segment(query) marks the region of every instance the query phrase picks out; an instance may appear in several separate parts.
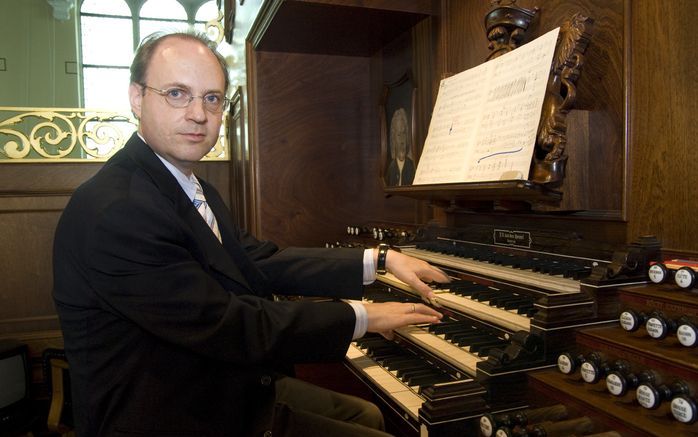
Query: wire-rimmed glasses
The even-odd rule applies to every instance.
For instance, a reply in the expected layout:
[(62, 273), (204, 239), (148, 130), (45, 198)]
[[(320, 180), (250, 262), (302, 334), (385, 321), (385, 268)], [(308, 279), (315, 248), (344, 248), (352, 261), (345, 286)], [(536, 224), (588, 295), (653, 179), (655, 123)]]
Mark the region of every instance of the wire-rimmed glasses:
[(230, 99), (225, 98), (221, 93), (215, 92), (208, 93), (202, 96), (195, 96), (188, 90), (182, 88), (176, 87), (165, 89), (160, 89), (149, 86), (145, 84), (140, 84), (144, 89), (147, 88), (164, 97), (167, 103), (174, 108), (185, 108), (192, 102), (194, 98), (202, 98), (203, 106), (208, 112), (215, 113), (221, 113), (228, 104)]

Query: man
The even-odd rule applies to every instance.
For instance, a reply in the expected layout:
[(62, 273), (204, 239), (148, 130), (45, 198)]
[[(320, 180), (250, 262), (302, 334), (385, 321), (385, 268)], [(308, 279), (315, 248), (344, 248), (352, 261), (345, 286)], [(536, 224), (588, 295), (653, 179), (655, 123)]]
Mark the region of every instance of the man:
[[(77, 189), (58, 223), (54, 249), (54, 297), (64, 334), (66, 353), (70, 366), (77, 436), (150, 436), (343, 435), (381, 435), (382, 418), (373, 404), (304, 383), (275, 371), (299, 363), (342, 359), (350, 341), (368, 331), (386, 333), (405, 324), (437, 322), (441, 315), (424, 304), (389, 303), (273, 301), (272, 292), (360, 299), (363, 283), (373, 281), (378, 254), (374, 250), (277, 248), (273, 243), (259, 241), (233, 225), (222, 199), (214, 188), (193, 174), (193, 166), (209, 151), (218, 137), (227, 83), (226, 62), (205, 43), (205, 37), (184, 34), (152, 36), (141, 44), (131, 67), (130, 103), (139, 123), (138, 133), (90, 180)], [(433, 293), (423, 281), (448, 281), (447, 275), (423, 262), (392, 251), (380, 253), (387, 269), (428, 297)]]
[(409, 136), (407, 116), (406, 110), (401, 107), (395, 111), (391, 120), (390, 133), (390, 146), (391, 154), (393, 158), (390, 162), (386, 174), (386, 182), (388, 186), (393, 186), (408, 185), (412, 184), (415, 174), (415, 168), (414, 163), (408, 155), (408, 148)]

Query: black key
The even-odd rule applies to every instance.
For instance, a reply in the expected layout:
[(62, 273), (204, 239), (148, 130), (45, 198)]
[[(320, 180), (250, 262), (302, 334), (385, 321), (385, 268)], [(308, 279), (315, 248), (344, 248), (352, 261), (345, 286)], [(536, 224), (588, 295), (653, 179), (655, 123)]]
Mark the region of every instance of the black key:
[(469, 345), (469, 352), (476, 353), (484, 347), (489, 346), (503, 345), (508, 343), (507, 341), (499, 338), (490, 339), (479, 341)]

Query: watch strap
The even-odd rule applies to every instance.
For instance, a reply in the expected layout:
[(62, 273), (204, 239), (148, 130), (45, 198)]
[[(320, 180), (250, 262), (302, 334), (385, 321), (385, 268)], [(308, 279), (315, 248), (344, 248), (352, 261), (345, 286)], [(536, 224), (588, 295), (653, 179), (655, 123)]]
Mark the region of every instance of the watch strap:
[(388, 244), (378, 244), (378, 252), (376, 270), (376, 274), (384, 274), (387, 272), (386, 265), (386, 261), (387, 253), (390, 248)]

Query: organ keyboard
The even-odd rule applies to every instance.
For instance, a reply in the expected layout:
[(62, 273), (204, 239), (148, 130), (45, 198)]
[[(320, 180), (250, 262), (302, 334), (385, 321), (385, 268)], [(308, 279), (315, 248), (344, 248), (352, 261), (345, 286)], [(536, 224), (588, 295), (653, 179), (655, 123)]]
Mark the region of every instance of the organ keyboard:
[[(520, 248), (470, 241), (466, 239), (439, 236), (399, 248), (402, 252), (424, 260), (443, 269), (453, 280), (448, 284), (432, 284), (436, 298), (431, 304), (445, 314), (441, 324), (409, 326), (396, 330), (394, 342), (378, 337), (354, 342), (347, 352), (346, 365), (366, 383), (420, 435), (451, 435), (455, 429), (467, 435), (476, 434), (476, 417), (484, 412), (499, 412), (525, 407), (527, 375), (530, 371), (555, 366), (558, 355), (568, 346), (575, 331), (581, 327), (617, 323), (616, 287), (645, 282), (644, 273), (632, 269), (628, 260), (646, 257), (654, 248), (652, 243), (622, 254), (606, 252), (605, 257), (579, 256), (532, 247)], [(372, 301), (421, 301), (420, 295), (390, 273), (379, 275), (377, 283), (366, 290), (365, 299)], [(410, 363), (415, 368), (400, 370), (400, 363)], [(400, 356), (401, 349), (408, 356)], [(449, 394), (443, 395), (446, 386)]]
[(413, 248), (403, 248), (405, 253), (418, 258), (426, 260), (434, 264), (487, 276), (494, 276), (501, 279), (527, 286), (538, 288), (543, 288), (561, 293), (575, 293), (580, 291), (579, 278), (588, 276), (593, 266), (597, 266), (602, 261), (596, 260), (587, 260), (589, 264), (584, 264), (563, 258), (563, 260), (546, 259), (538, 256), (518, 256), (511, 254), (502, 255), (478, 246), (474, 249), (467, 251), (461, 248), (469, 246), (454, 244), (444, 241), (440, 241), (429, 244), (423, 244)]
[(432, 433), (450, 434), (457, 432), (467, 435), (471, 428), (470, 421), (487, 410), (487, 406), (483, 399), (486, 390), (472, 378), (464, 377), (446, 364), (432, 360), (428, 355), (416, 353), (411, 349), (375, 335), (371, 335), (354, 342), (348, 349), (346, 359), (349, 368), (368, 384), (370, 388), (416, 432), (428, 427)]
[[(479, 318), (505, 327), (511, 330), (530, 330), (530, 316), (534, 311), (534, 301), (532, 297), (511, 292), (502, 291), (492, 287), (488, 287), (471, 281), (459, 281), (455, 283), (437, 285), (434, 289), (437, 304), (464, 313), (468, 313)], [(506, 304), (501, 307), (497, 306), (498, 301), (487, 298), (479, 299), (477, 292), (499, 292), (500, 296), (504, 295), (510, 299), (506, 302), (510, 305), (517, 301), (517, 307), (507, 309)], [(378, 277), (381, 282), (408, 292), (413, 293), (410, 287), (389, 273)], [(519, 308), (526, 308), (522, 314)]]

